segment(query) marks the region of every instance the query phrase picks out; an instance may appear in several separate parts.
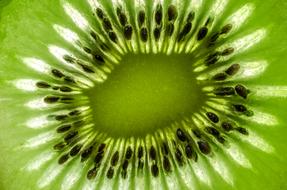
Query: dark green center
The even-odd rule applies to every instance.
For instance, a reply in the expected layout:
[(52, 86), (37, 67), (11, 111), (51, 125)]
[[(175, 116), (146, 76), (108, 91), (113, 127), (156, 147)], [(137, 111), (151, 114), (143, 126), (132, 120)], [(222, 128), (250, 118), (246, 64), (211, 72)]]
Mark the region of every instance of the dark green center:
[(204, 96), (192, 70), (192, 59), (191, 55), (182, 55), (146, 54), (126, 54), (123, 58), (118, 66), (113, 71), (105, 82), (101, 84), (97, 84), (94, 88), (88, 91), (88, 95), (93, 113), (95, 128), (101, 131), (106, 132), (113, 136), (142, 136), (145, 134), (154, 132), (157, 129), (171, 126), (172, 123), (182, 121), (185, 117), (189, 119), (191, 115), (198, 110), (202, 103)]

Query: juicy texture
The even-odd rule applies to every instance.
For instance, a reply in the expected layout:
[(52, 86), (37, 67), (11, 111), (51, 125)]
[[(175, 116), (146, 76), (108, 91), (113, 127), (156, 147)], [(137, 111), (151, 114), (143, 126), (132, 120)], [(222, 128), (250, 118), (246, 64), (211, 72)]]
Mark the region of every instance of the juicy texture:
[[(157, 157), (153, 155), (155, 154), (153, 153), (149, 153), (150, 157), (151, 163), (150, 167), (146, 168), (147, 174), (148, 175), (152, 174), (155, 178), (159, 174), (157, 168), (159, 167), (154, 163), (158, 163), (153, 161), (157, 159)], [(44, 102), (49, 103), (49, 105), (52, 103), (56, 103), (61, 100), (61, 103), (70, 103), (72, 100), (64, 96), (59, 98), (59, 96), (45, 96), (44, 98)], [(65, 75), (70, 73), (68, 72), (64, 73), (58, 70), (50, 70), (49, 74), (53, 74), (54, 80), (59, 80), (68, 81), (72, 83), (73, 83), (73, 80), (67, 76)], [(204, 76), (200, 78), (199, 79), (203, 80), (211, 78), (221, 81), (226, 80), (228, 76), (226, 74), (230, 73), (223, 70), (224, 71), (222, 71), (215, 75), (211, 75)], [(202, 141), (200, 140), (197, 142), (198, 152), (202, 152), (204, 154), (209, 154), (210, 152), (210, 147), (207, 143), (206, 141)], [(181, 148), (173, 147), (174, 154), (174, 158), (175, 162), (172, 163), (176, 165), (177, 165), (177, 162), (180, 166), (182, 159), (182, 153), (181, 149), (183, 150), (182, 145)], [(233, 104), (234, 111), (239, 112), (240, 116), (241, 115), (251, 116), (252, 115), (247, 108), (239, 104), (235, 104), (234, 106)], [(68, 118), (79, 117), (74, 115), (73, 110), (69, 110), (71, 111), (68, 113), (50, 116), (50, 118), (54, 118), (57, 121), (61, 121), (64, 119)], [(206, 121), (210, 121), (214, 123), (218, 123), (217, 122), (218, 115), (213, 112), (207, 112), (207, 117), (203, 117), (203, 116), (205, 112), (200, 112), (202, 116), (199, 116), (205, 119), (203, 120)], [(126, 149), (121, 151), (122, 152), (123, 166), (123, 170), (121, 171), (125, 171), (124, 167), (125, 168), (130, 168), (128, 167), (127, 167), (126, 160), (130, 160), (130, 156), (126, 157), (125, 150), (128, 150), (129, 147), (127, 143), (124, 147), (124, 149)], [(175, 139), (179, 138), (179, 141), (182, 141), (182, 134), (181, 136), (180, 134), (178, 138), (178, 132), (177, 134), (178, 129), (183, 130), (177, 126), (174, 127), (174, 128), (170, 130), (170, 134), (174, 136)], [(95, 157), (94, 157), (96, 162), (101, 161), (102, 157), (101, 143), (96, 147), (98, 147)], [(205, 134), (210, 133), (212, 137), (213, 135), (218, 141), (218, 137), (220, 140), (220, 136), (218, 136), (218, 132), (217, 132), (212, 128), (207, 128), (207, 130), (202, 132)], [(189, 26), (189, 21), (184, 27), (182, 31), (179, 36), (181, 40), (185, 37), (190, 25)], [(80, 69), (87, 73), (93, 73), (91, 68), (87, 66), (80, 63), (78, 65)], [(22, 81), (17, 79), (14, 80), (17, 81), (17, 87), (20, 88), (21, 86), (25, 90), (29, 89), (28, 88), (30, 83), (25, 83), (24, 88), (21, 82), (23, 82), (23, 80)], [(54, 87), (57, 92), (60, 90), (62, 92), (69, 93), (70, 89), (69, 88), (60, 86), (59, 88), (55, 87)], [(169, 163), (166, 158), (167, 157), (163, 157), (163, 166), (168, 172), (170, 169), (168, 162)], [(75, 132), (73, 132), (64, 137), (65, 140), (68, 141), (72, 138), (76, 136), (78, 134)], [(109, 38), (113, 43), (118, 40), (116, 40), (115, 33), (109, 32), (108, 35)], [(156, 180), (157, 179), (150, 179), (150, 183), (147, 183), (147, 189), (150, 185), (154, 187), (154, 185), (159, 184)], [(147, 40), (148, 40), (147, 35), (145, 29), (143, 29), (141, 35), (141, 39), (143, 39), (143, 42)], [(206, 35), (202, 31), (206, 30), (201, 28), (200, 31), (197, 36), (197, 40), (201, 40), (202, 36)], [(67, 161), (67, 154), (65, 154), (60, 156), (59, 162), (61, 163), (65, 161)], [(99, 180), (99, 182), (103, 187), (110, 184), (110, 182), (106, 182), (106, 179), (101, 179), (103, 180)], [(24, 147), (28, 145), (28, 147), (34, 142), (41, 142), (36, 139), (37, 140), (28, 140)], [(187, 157), (193, 157), (191, 156), (190, 155), (190, 147), (189, 145), (183, 148), (187, 151)], [(81, 96), (79, 96), (79, 100), (75, 102), (82, 104), (86, 104), (85, 99), (81, 99)], [(150, 144), (144, 143), (146, 152), (150, 149), (152, 149), (150, 145)], [(43, 83), (38, 83), (37, 87), (38, 86), (43, 87), (47, 87), (51, 84), (46, 85), (48, 84), (41, 82)], [(78, 150), (78, 146), (77, 145), (75, 149), (71, 147), (73, 151), (69, 154), (73, 155)], [(208, 184), (208, 181), (209, 177), (205, 176), (202, 178), (203, 182)], [(199, 133), (191, 133), (189, 130), (188, 134), (197, 134), (194, 138), (202, 138)], [(106, 30), (111, 28), (109, 25), (108, 21), (105, 21), (105, 26)], [(270, 117), (268, 122), (263, 120), (263, 124), (268, 124), (272, 123), (272, 119), (270, 119)], [(88, 172), (92, 178), (95, 172), (91, 168), (90, 172)], [(108, 169), (107, 172), (107, 176), (110, 177), (112, 172), (111, 171), (113, 170)], [(67, 176), (65, 174), (69, 175), (74, 174), (72, 171), (66, 173), (62, 173), (63, 176)], [(45, 178), (43, 177), (44, 178), (40, 178), (39, 182), (44, 182), (39, 184), (45, 184), (46, 180), (40, 181)], [(184, 183), (177, 182), (179, 186), (185, 187)], [(243, 129), (237, 128), (239, 130), (235, 130), (240, 132), (246, 133)], [(70, 62), (71, 61), (70, 57), (65, 57), (65, 61), (66, 60)], [(102, 62), (100, 57), (96, 56), (95, 59), (96, 57), (99, 62)], [(70, 186), (62, 187), (63, 188), (70, 188), (68, 187), (74, 188), (74, 186)], [(214, 159), (214, 161), (210, 161), (211, 164), (216, 163)], [(185, 170), (180, 168), (180, 172), (184, 172)], [(160, 142), (157, 140), (156, 142), (152, 142), (151, 144), (156, 143)], [(139, 147), (132, 149), (134, 150), (138, 150), (137, 148), (141, 149)], [(91, 184), (97, 184), (94, 180)], [(167, 187), (172, 184), (167, 183), (166, 185)], [(224, 179), (224, 181), (228, 180), (229, 175), (228, 177)], [(60, 130), (61, 132), (66, 127), (64, 127)], [(20, 80), (24, 77), (20, 75)], [(226, 53), (221, 52), (221, 54), (225, 55)], [(157, 19), (156, 22), (159, 22), (160, 19)], [(225, 95), (221, 90), (220, 93)], [(120, 175), (125, 175), (125, 172), (120, 173), (124, 173)], [(199, 163), (199, 167), (203, 165)], [(258, 149), (262, 148), (259, 145)], [(159, 152), (158, 147), (156, 152)], [(203, 156), (202, 155), (199, 159), (203, 158)], [(195, 175), (200, 178), (200, 175)], [(238, 94), (236, 95), (238, 95), (242, 94), (237, 92)], [(28, 114), (27, 119), (32, 117), (28, 117), (29, 115)], [(133, 141), (130, 143), (134, 145)], [(64, 68), (63, 71), (67, 71)], [(57, 82), (61, 84), (63, 83), (61, 82)], [(112, 143), (108, 145), (112, 146)], [(30, 56), (32, 55), (28, 55), (25, 57)], [(214, 56), (217, 58), (218, 55)], [(52, 184), (46, 184), (49, 185), (54, 185)], [(236, 83), (235, 85), (240, 85)], [(44, 136), (46, 135), (42, 136), (45, 140)], [(240, 95), (239, 98), (242, 98)], [(80, 176), (75, 176), (78, 177), (82, 177)], [(128, 185), (128, 182), (125, 183)], [(68, 128), (67, 125), (66, 130)], [(149, 152), (153, 152), (155, 151), (151, 151)], [(63, 183), (64, 185), (67, 183)], [(49, 78), (47, 81), (50, 80)], [(221, 50), (224, 51), (224, 49)], [(29, 76), (28, 73), (27, 76)], [(109, 142), (109, 140), (106, 141)], [(33, 79), (32, 82), (34, 81)], [(207, 90), (208, 92), (208, 87)], [(42, 93), (45, 94), (47, 93)], [(239, 100), (242, 101), (241, 99)], [(103, 162), (106, 163), (108, 162)], [(129, 176), (131, 175), (126, 175)]]

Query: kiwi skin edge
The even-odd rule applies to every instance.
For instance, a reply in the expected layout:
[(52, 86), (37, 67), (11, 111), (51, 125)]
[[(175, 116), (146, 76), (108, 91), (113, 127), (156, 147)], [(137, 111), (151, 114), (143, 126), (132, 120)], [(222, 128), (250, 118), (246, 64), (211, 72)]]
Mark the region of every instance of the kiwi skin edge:
[[(39, 2), (35, 1), (10, 1), (1, 11), (0, 29), (1, 37), (0, 66), (1, 74), (0, 78), (1, 118), (0, 148), (2, 155), (0, 161), (0, 189), (34, 189), (38, 189), (37, 182), (45, 172), (50, 164), (48, 163), (37, 170), (31, 172), (24, 169), (19, 171), (19, 168), (23, 168), (33, 161), (42, 153), (51, 150), (52, 144), (31, 149), (20, 148), (29, 139), (43, 133), (46, 129), (32, 129), (25, 126), (28, 119), (39, 116), (39, 111), (27, 109), (24, 104), (37, 97), (37, 93), (20, 90), (15, 88), (10, 81), (16, 81), (20, 79), (38, 79), (49, 81), (48, 77), (35, 72), (23, 63), (19, 56), (29, 57), (34, 56), (47, 59), (52, 62), (52, 58), (48, 54), (44, 44), (51, 44), (55, 43), (61, 45), (66, 43), (60, 37), (56, 36), (55, 32), (48, 23), (60, 23), (74, 30), (79, 31), (63, 11), (62, 6), (62, 1), (58, 3), (46, 1)], [(207, 172), (210, 176), (212, 183), (211, 189), (287, 189), (284, 180), (286, 176), (286, 155), (282, 153), (286, 151), (285, 142), (284, 112), (286, 108), (284, 94), (278, 89), (275, 94), (266, 99), (265, 95), (261, 98), (250, 95), (249, 105), (276, 117), (278, 122), (274, 128), (255, 123), (247, 127), (261, 135), (264, 141), (271, 145), (275, 151), (267, 154), (242, 141), (237, 141), (236, 145), (243, 147), (246, 158), (252, 163), (252, 168), (246, 169), (237, 165), (229, 158), (224, 162), (234, 180), (234, 185), (230, 186), (210, 167)], [(284, 77), (286, 54), (285, 56), (286, 39), (284, 33), (286, 25), (281, 23), (286, 19), (285, 4), (279, 1), (256, 1), (250, 1), (255, 7), (252, 14), (248, 19), (246, 23), (232, 39), (236, 39), (263, 26), (268, 32), (266, 38), (257, 45), (243, 54), (238, 56), (238, 60), (253, 59), (262, 59), (268, 61), (268, 67), (262, 76), (246, 81), (245, 86), (261, 86), (281, 87), (287, 85)], [(64, 178), (73, 168), (72, 162), (62, 166), (64, 170), (58, 179), (45, 188), (53, 187), (60, 188)], [(229, 1), (225, 14), (228, 16), (247, 3), (243, 1)], [(79, 10), (87, 10), (87, 6), (72, 1)], [(272, 181), (268, 180), (274, 172), (279, 175)], [(209, 189), (204, 183), (198, 182), (198, 187)], [(43, 39), (43, 31), (51, 35)], [(51, 163), (57, 164), (56, 156)], [(204, 155), (199, 155), (198, 160), (203, 159)], [(186, 183), (180, 183), (183, 190)], [(52, 9), (56, 15), (51, 14)], [(31, 29), (27, 31), (27, 25)], [(179, 166), (179, 172), (183, 171)], [(267, 94), (272, 94), (269, 90)], [(176, 134), (176, 130), (172, 132)]]

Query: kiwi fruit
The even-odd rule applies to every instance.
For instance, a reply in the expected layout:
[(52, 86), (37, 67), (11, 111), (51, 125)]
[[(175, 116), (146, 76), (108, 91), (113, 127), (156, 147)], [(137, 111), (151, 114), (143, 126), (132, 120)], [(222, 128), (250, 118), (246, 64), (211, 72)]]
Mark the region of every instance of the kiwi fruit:
[(286, 2), (270, 0), (155, 0), (68, 0), (17, 0), (7, 1), (0, 1), (0, 112), (1, 116), (0, 151), (0, 190), (19, 190), (58, 189), (62, 190), (119, 189), (232, 189), (270, 190), (287, 189), (285, 180), (287, 176), (286, 119), (285, 113), (287, 104), (286, 55)]

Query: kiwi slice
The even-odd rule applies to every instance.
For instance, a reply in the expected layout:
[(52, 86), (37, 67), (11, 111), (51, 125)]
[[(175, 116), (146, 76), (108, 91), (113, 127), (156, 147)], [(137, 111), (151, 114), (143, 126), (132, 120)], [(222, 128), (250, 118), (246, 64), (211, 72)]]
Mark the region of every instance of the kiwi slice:
[(286, 70), (286, 5), (283, 1), (265, 0), (242, 1), (226, 0), (88, 0), (84, 1), (70, 0), (15, 0), (0, 2), (0, 86), (1, 120), (0, 147), (0, 188), (7, 190), (59, 189), (63, 190), (82, 189), (257, 189), (286, 189), (287, 163), (285, 140), (286, 133), (285, 118), (287, 90), (285, 74)]

